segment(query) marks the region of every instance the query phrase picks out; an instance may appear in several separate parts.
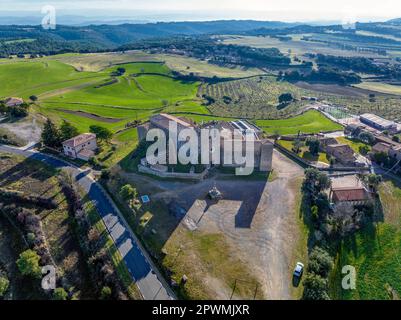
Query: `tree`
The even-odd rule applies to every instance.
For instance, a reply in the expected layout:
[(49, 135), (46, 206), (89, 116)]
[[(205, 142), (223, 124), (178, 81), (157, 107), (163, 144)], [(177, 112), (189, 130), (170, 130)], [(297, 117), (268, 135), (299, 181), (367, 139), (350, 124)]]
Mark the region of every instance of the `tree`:
[(390, 161), (390, 157), (389, 157), (388, 153), (384, 152), (377, 152), (379, 153), (374, 153), (373, 158), (374, 161), (379, 164), (388, 165), (389, 161)]
[(303, 185), (303, 189), (306, 190), (312, 194), (312, 195), (316, 196), (322, 191), (328, 189), (331, 185), (331, 181), (327, 174), (319, 171), (318, 169), (314, 168), (309, 168), (305, 170), (305, 179)]
[(27, 116), (28, 114), (28, 107), (25, 107), (21, 105), (21, 106), (10, 107), (9, 110), (10, 115), (15, 118), (22, 118)]
[(61, 146), (61, 138), (60, 131), (50, 119), (47, 119), (46, 123), (45, 123), (43, 131), (41, 136), (43, 144), (45, 145), (52, 148), (57, 148)]
[(137, 190), (130, 185), (128, 184), (126, 185), (125, 185), (120, 189), (120, 193), (119, 193), (122, 198), (127, 201), (137, 197)]
[(372, 133), (368, 132), (362, 132), (358, 135), (358, 139), (370, 145), (373, 145), (375, 143), (376, 139)]
[(59, 287), (61, 288), (56, 288), (53, 293), (53, 299), (56, 300), (67, 300), (68, 296), (67, 292), (63, 288)]
[(0, 113), (8, 113), (9, 111), (8, 107), (6, 106), (4, 102), (0, 101)]
[(102, 288), (100, 296), (101, 299), (104, 300), (110, 299), (111, 297), (112, 292), (110, 287), (106, 286)]
[(382, 175), (370, 174), (365, 178), (368, 184), (372, 190), (376, 192), (377, 191), (379, 186), (383, 180)]
[(309, 257), (308, 270), (308, 272), (316, 274), (326, 278), (333, 267), (333, 261), (328, 252), (323, 249), (319, 247), (315, 247), (312, 251)]
[(6, 293), (9, 287), (9, 280), (5, 277), (0, 277), (0, 299), (2, 296), (3, 298)]
[(110, 174), (111, 176), (110, 170), (106, 169), (103, 169), (101, 172), (101, 179), (105, 180), (109, 180), (110, 178)]
[(39, 98), (35, 95), (31, 95), (29, 98), (32, 102), (36, 102), (38, 99)]
[(90, 131), (90, 132), (96, 134), (97, 139), (104, 141), (109, 142), (112, 137), (112, 132), (108, 129), (101, 126), (95, 125), (93, 125), (89, 127)]
[(366, 155), (370, 152), (370, 148), (366, 145), (363, 145), (359, 147), (359, 151), (362, 155)]
[(319, 210), (318, 206), (315, 205), (311, 207), (311, 215), (312, 217), (316, 222), (319, 218)]
[(320, 276), (312, 273), (307, 275), (303, 283), (304, 287), (303, 298), (305, 300), (330, 300), (330, 299), (327, 292), (328, 286), (328, 281)]
[(64, 141), (72, 138), (78, 135), (79, 134), (78, 129), (65, 120), (64, 119), (62, 123), (60, 126), (60, 137), (62, 141)]
[(298, 154), (299, 153), (301, 148), (304, 146), (304, 142), (302, 140), (298, 139), (296, 139), (293, 144), (293, 151)]
[(396, 135), (395, 134), (392, 138), (393, 141), (399, 143), (400, 141), (400, 136)]
[(120, 76), (124, 74), (125, 74), (126, 70), (125, 68), (121, 67), (117, 68), (117, 70), (118, 75), (120, 75)]
[(40, 256), (34, 251), (29, 249), (20, 254), (19, 258), (16, 263), (17, 263), (18, 268), (22, 275), (27, 276), (29, 276), (37, 278), (41, 276), (41, 269), (39, 265)]
[(279, 96), (279, 103), (282, 104), (286, 104), (292, 102), (294, 99), (293, 95), (291, 94), (293, 93), (284, 93)]
[(320, 141), (316, 138), (309, 138), (306, 140), (306, 144), (309, 148), (309, 151), (312, 155), (317, 156), (319, 153), (320, 145)]

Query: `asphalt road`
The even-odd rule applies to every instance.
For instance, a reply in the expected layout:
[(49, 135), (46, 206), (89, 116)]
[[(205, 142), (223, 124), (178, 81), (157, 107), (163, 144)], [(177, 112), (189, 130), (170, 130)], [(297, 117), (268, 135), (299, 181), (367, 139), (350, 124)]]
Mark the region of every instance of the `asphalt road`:
[(175, 299), (174, 295), (154, 265), (144, 249), (111, 199), (99, 184), (91, 178), (88, 171), (84, 171), (71, 164), (48, 155), (40, 153), (35, 151), (0, 145), (0, 151), (16, 154), (39, 161), (56, 168), (68, 171), (79, 184), (87, 193), (90, 199), (95, 203), (96, 207), (104, 222), (108, 231), (125, 262), (129, 271), (137, 285), (142, 295), (145, 300), (171, 300)]

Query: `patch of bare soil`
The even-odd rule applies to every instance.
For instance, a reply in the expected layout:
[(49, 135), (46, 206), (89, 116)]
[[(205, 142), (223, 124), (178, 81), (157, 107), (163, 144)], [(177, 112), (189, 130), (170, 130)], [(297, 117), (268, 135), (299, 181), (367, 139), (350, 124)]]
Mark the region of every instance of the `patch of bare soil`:
[(40, 141), (41, 137), (42, 128), (41, 121), (35, 117), (31, 116), (17, 121), (11, 122), (0, 122), (0, 129), (10, 132), (18, 138), (23, 144)]
[[(197, 234), (218, 234), (223, 236), (228, 245), (229, 255), (242, 262), (248, 268), (247, 272), (259, 281), (258, 297), (264, 297), (268, 299), (291, 299), (291, 281), (294, 253), (299, 243), (300, 232), (296, 219), (295, 209), (296, 200), (299, 190), (294, 187), (299, 179), (303, 174), (303, 169), (279, 153), (275, 151), (274, 156), (274, 174), (276, 178), (270, 182), (257, 180), (233, 179), (229, 180), (216, 178), (206, 180), (197, 184), (163, 181), (156, 181), (142, 175), (140, 186), (145, 191), (149, 188), (152, 201), (161, 201), (167, 204), (173, 201), (186, 210), (186, 214), (181, 219), (179, 228), (184, 228), (195, 236)], [(210, 274), (201, 275), (212, 283), (207, 287), (212, 296), (226, 295), (230, 291), (224, 281), (211, 281), (214, 277)], [(223, 199), (217, 203), (207, 199), (208, 192), (214, 185), (223, 193)]]
[(337, 95), (350, 97), (357, 98), (365, 98), (369, 96), (369, 94), (374, 94), (378, 96), (395, 96), (378, 92), (359, 88), (348, 86), (342, 86), (335, 84), (322, 84), (316, 83), (298, 82), (294, 85), (303, 89), (325, 93)]
[(90, 119), (102, 122), (109, 123), (116, 123), (122, 121), (123, 119), (112, 118), (104, 117), (99, 116), (95, 114), (89, 113), (82, 111), (76, 111), (64, 109), (58, 109), (61, 111), (65, 113), (76, 115)]

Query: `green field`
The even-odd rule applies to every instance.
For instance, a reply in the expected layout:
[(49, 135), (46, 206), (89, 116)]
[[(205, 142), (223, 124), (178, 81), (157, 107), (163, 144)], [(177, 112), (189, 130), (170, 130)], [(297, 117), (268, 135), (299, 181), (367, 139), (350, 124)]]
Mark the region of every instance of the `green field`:
[[(67, 54), (36, 59), (12, 59), (0, 64), (0, 98), (18, 96), (28, 100), (30, 96), (35, 95), (39, 98), (31, 107), (31, 113), (38, 113), (59, 123), (64, 119), (77, 127), (80, 132), (87, 132), (92, 124), (106, 127), (114, 133), (126, 129), (127, 123), (137, 120), (146, 121), (154, 114), (165, 112), (188, 118), (200, 123), (215, 120), (228, 121), (240, 118), (251, 118), (266, 119), (289, 118), (284, 120), (257, 120), (256, 124), (261, 126), (266, 133), (296, 134), (300, 130), (306, 133), (342, 129), (316, 111), (311, 111), (291, 119), (302, 106), (295, 103), (281, 111), (275, 109), (278, 97), (282, 92), (292, 92), (297, 98), (306, 91), (284, 82), (279, 84), (274, 78), (266, 76), (226, 82), (215, 85), (201, 87), (201, 83), (178, 80), (172, 77), (171, 63), (180, 63), (189, 72), (193, 72), (195, 67), (221, 76), (248, 75), (257, 72), (253, 70), (229, 69), (210, 65), (205, 62), (181, 57), (170, 56), (170, 64), (160, 61), (155, 61), (155, 56), (136, 52), (124, 54), (107, 53), (103, 54)], [(113, 165), (126, 157), (135, 147), (137, 143), (136, 128), (114, 135), (113, 142), (116, 147), (105, 146), (97, 158), (106, 165)], [(206, 108), (200, 95), (206, 87), (208, 94), (216, 96), (217, 103)], [(232, 106), (226, 106), (221, 100), (226, 93), (232, 96), (233, 100), (244, 100)], [(116, 74), (118, 68), (125, 68), (124, 74)], [(243, 91), (243, 95), (238, 95), (238, 91)], [(129, 62), (130, 57), (134, 61), (138, 62)]]
[(0, 65), (0, 97), (19, 96), (25, 99), (32, 95), (39, 95), (46, 92), (92, 81), (95, 79), (100, 79), (105, 78), (105, 74), (101, 73), (78, 72), (72, 67), (56, 61), (34, 61), (30, 62), (15, 62)]
[(298, 132), (305, 133), (314, 133), (334, 131), (343, 129), (342, 126), (333, 122), (317, 111), (313, 110), (310, 110), (301, 115), (292, 118), (279, 120), (259, 120), (255, 121), (256, 125), (263, 129), (266, 133), (271, 134), (277, 133), (283, 135), (291, 135), (298, 134)]
[[(380, 187), (380, 192), (383, 208), (383, 221), (367, 227), (360, 231), (354, 236), (347, 239), (341, 245), (340, 252), (337, 257), (334, 272), (331, 281), (332, 298), (340, 299), (385, 300), (383, 299), (399, 300), (401, 293), (400, 268), (401, 266), (401, 234), (400, 230), (401, 220), (401, 190), (400, 186), (391, 181), (387, 181)], [(341, 268), (345, 265), (351, 265), (355, 267), (357, 272), (356, 290), (346, 291), (341, 289)]]
[[(300, 148), (299, 158), (300, 157), (308, 161), (315, 162), (321, 162), (329, 165), (329, 161), (326, 153), (322, 152), (321, 152), (316, 156), (312, 155), (309, 151), (309, 149), (306, 145)], [(288, 150), (294, 153), (293, 149), (294, 145), (294, 141), (279, 140), (279, 144)]]

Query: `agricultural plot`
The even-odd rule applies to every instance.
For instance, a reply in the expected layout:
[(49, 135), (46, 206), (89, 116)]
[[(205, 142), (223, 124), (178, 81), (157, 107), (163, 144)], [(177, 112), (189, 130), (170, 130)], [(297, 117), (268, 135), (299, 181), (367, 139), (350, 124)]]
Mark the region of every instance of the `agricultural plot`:
[[(401, 237), (400, 227), (401, 217), (401, 186), (394, 181), (387, 180), (381, 186), (379, 192), (383, 208), (382, 209), (383, 220), (374, 225), (365, 227), (354, 236), (347, 238), (342, 242), (339, 253), (335, 262), (335, 267), (330, 281), (331, 293), (332, 298), (346, 300), (399, 300), (401, 293), (401, 284), (399, 280), (399, 272), (401, 257), (401, 249), (400, 245)], [(343, 277), (341, 270), (344, 265), (353, 265), (356, 269), (356, 290), (343, 290), (341, 287), (341, 280)]]
[(255, 121), (255, 124), (264, 130), (266, 133), (271, 134), (291, 135), (298, 134), (298, 132), (305, 133), (314, 133), (334, 131), (343, 129), (343, 127), (327, 118), (316, 110), (310, 110), (301, 115), (292, 118), (277, 120), (259, 120)]
[(278, 39), (272, 38), (268, 36), (265, 37), (261, 36), (233, 36), (229, 35), (225, 36), (221, 36), (224, 44), (243, 45), (259, 48), (277, 48), (284, 54), (288, 54), (291, 56), (297, 55), (298, 56), (308, 53), (342, 56), (360, 56), (379, 57), (379, 55), (372, 53), (344, 50), (340, 48), (328, 45), (324, 43), (302, 40), (303, 36), (309, 36), (312, 34), (297, 34), (291, 35), (292, 40), (288, 41), (281, 41)]
[[(196, 97), (199, 84), (195, 82), (185, 82), (176, 80), (170, 77), (171, 70), (163, 63), (133, 63), (120, 65), (106, 69), (101, 73), (109, 77), (96, 83), (83, 86), (77, 90), (71, 90), (64, 93), (51, 92), (51, 94), (43, 95), (40, 100), (39, 110), (46, 115), (64, 118), (77, 126), (82, 130), (86, 130), (91, 123), (105, 126), (114, 131), (124, 128), (126, 123), (135, 120), (146, 120), (153, 114), (171, 106), (175, 112), (179, 110), (181, 105), (183, 105), (181, 112), (196, 112), (206, 113), (207, 111), (202, 109)], [(125, 68), (125, 74), (118, 76), (111, 76), (119, 68)]]
[(262, 70), (255, 68), (231, 67), (224, 67), (211, 64), (206, 61), (202, 61), (197, 59), (178, 55), (164, 54), (156, 54), (158, 55), (151, 56), (156, 58), (160, 61), (164, 61), (169, 68), (173, 70), (184, 74), (188, 74), (193, 73), (199, 76), (206, 77), (212, 77), (216, 76), (222, 78), (240, 78), (254, 76), (264, 74)]
[(300, 108), (306, 104), (305, 102), (296, 102), (284, 107), (279, 107), (279, 96), (283, 93), (292, 93), (295, 98), (299, 100), (302, 95), (307, 95), (308, 91), (299, 88), (289, 83), (276, 81), (274, 77), (266, 76), (262, 76), (245, 79), (218, 83), (218, 84), (207, 85), (202, 92), (216, 101), (208, 107), (214, 115), (225, 116), (238, 116), (246, 118), (255, 118), (259, 119), (266, 118), (281, 118), (290, 116), (296, 113)]
[(19, 96), (26, 99), (32, 95), (39, 95), (45, 92), (51, 91), (92, 81), (95, 79), (101, 80), (107, 76), (102, 73), (78, 72), (72, 67), (57, 61), (35, 61), (29, 62), (17, 62), (0, 65), (0, 97)]
[(399, 95), (401, 95), (401, 86), (388, 84), (379, 82), (363, 82), (354, 86), (356, 87), (381, 93)]
[(79, 54), (77, 53), (73, 54), (73, 53), (57, 55), (52, 57), (48, 57), (48, 59), (56, 60), (69, 65), (73, 66), (76, 70), (81, 71), (85, 71), (98, 72), (102, 70), (113, 66), (117, 64), (135, 62), (155, 62), (160, 61), (155, 57), (146, 53), (139, 51), (130, 51), (123, 53), (118, 52), (98, 53)]

